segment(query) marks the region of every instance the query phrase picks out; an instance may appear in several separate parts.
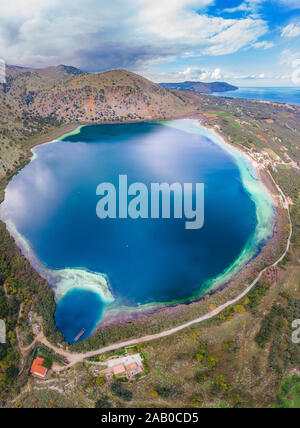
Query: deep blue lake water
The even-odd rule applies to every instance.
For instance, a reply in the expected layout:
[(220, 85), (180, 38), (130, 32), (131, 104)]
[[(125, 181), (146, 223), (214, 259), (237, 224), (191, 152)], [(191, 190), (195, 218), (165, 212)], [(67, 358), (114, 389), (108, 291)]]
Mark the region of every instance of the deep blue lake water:
[(55, 319), (58, 330), (62, 332), (69, 343), (73, 343), (75, 338), (81, 331), (84, 327), (84, 331), (80, 338), (81, 341), (91, 336), (95, 327), (95, 320), (101, 319), (103, 312), (104, 305), (98, 294), (85, 290), (76, 289), (68, 292), (58, 303), (55, 315)]
[(300, 87), (242, 87), (235, 91), (231, 91), (222, 93), (216, 93), (213, 95), (225, 97), (242, 98), (283, 103), (287, 103), (296, 105), (300, 105)]
[[(101, 125), (83, 127), (79, 134), (67, 137), (62, 141), (37, 147), (35, 151), (37, 157), (13, 179), (8, 188), (6, 199), (6, 212), (20, 233), (24, 236), (39, 259), (51, 269), (80, 268), (107, 274), (114, 299), (124, 305), (131, 306), (153, 302), (170, 302), (188, 298), (200, 290), (204, 283), (222, 273), (239, 255), (254, 231), (257, 223), (255, 205), (243, 188), (239, 169), (233, 158), (221, 148), (206, 138), (156, 123)], [(199, 230), (185, 230), (185, 219), (112, 219), (100, 220), (96, 215), (96, 206), (100, 196), (95, 195), (98, 184), (104, 182), (118, 183), (119, 174), (127, 174), (129, 182), (142, 182), (148, 185), (153, 182), (205, 183), (205, 226)], [(98, 294), (77, 289), (70, 291), (59, 301), (56, 316), (57, 325), (71, 343), (81, 329), (85, 328), (87, 338), (101, 317), (103, 306)]]

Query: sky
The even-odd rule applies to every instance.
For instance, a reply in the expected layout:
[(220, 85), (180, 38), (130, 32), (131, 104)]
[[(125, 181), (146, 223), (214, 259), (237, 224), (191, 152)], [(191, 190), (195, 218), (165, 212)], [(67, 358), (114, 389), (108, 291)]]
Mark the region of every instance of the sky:
[(8, 64), (36, 67), (43, 67), (62, 64), (71, 65), (90, 72), (100, 72), (112, 69), (121, 68), (138, 73), (156, 82), (179, 82), (188, 80), (209, 82), (214, 81), (225, 81), (241, 86), (300, 86), (300, 0), (111, 0), (3, 0), (0, 4), (0, 58)]

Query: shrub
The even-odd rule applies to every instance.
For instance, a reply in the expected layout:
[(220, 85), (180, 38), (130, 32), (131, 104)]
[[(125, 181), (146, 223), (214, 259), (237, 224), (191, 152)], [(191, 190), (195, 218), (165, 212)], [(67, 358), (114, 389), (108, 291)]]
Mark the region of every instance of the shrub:
[(133, 396), (132, 392), (125, 388), (120, 382), (116, 381), (111, 384), (111, 390), (112, 394), (121, 398), (125, 401), (131, 401)]

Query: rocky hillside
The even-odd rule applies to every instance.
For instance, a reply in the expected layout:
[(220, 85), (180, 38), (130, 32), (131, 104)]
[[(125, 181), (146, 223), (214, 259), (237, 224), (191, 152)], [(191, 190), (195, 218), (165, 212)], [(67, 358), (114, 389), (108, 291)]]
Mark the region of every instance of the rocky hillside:
[(16, 168), (24, 159), (24, 151), (21, 142), (24, 135), (23, 130), (23, 123), (22, 121), (9, 106), (5, 105), (3, 98), (3, 92), (1, 92), (1, 84), (0, 87), (0, 179), (7, 173)]
[(96, 74), (85, 73), (73, 67), (61, 65), (60, 66), (37, 69), (7, 66), (6, 75), (6, 84), (0, 84), (0, 178), (11, 173), (24, 157), (24, 143), (30, 136), (43, 134), (52, 128), (64, 124), (86, 122), (119, 122), (126, 121), (160, 119), (178, 117), (195, 110), (193, 100), (182, 93), (165, 89), (136, 74), (122, 70), (117, 70)]
[(99, 74), (84, 73), (75, 68), (62, 66), (39, 70), (8, 67), (7, 72), (7, 83), (4, 88), (8, 104), (21, 113), (28, 113), (32, 116), (39, 116), (45, 118), (54, 115), (58, 120), (69, 121), (117, 121), (129, 119), (159, 118), (168, 117), (184, 112), (187, 108), (186, 102), (179, 96), (153, 83), (142, 77), (124, 70), (117, 70)]

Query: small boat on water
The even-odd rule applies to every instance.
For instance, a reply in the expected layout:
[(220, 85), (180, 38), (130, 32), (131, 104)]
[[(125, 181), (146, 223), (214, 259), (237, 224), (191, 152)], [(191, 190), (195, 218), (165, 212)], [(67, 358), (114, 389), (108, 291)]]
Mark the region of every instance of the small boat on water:
[(75, 338), (74, 341), (76, 342), (85, 334), (86, 330), (83, 328), (78, 334)]

